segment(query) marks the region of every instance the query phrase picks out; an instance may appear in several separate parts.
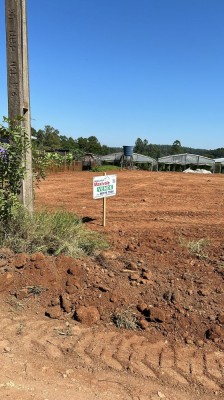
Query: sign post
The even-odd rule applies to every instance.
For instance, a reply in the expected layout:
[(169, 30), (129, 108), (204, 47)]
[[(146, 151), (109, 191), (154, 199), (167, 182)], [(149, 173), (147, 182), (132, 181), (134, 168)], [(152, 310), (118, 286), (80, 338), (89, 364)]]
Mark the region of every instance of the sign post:
[(103, 225), (105, 228), (106, 224), (106, 197), (104, 197), (103, 200)]
[(103, 200), (103, 225), (105, 228), (106, 224), (106, 198), (109, 197), (116, 195), (116, 188), (117, 176), (115, 175), (106, 175), (106, 172), (104, 176), (93, 177), (93, 199), (97, 199), (102, 198)]

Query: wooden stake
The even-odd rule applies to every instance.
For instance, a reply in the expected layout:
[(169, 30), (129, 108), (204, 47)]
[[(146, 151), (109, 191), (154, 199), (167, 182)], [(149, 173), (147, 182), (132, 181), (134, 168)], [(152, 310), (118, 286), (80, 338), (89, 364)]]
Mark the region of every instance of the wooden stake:
[(104, 197), (103, 200), (103, 225), (105, 228), (106, 224), (106, 197)]
[[(104, 197), (103, 200), (103, 227), (107, 226), (106, 225), (106, 197)], [(106, 176), (106, 172), (105, 171), (104, 176)]]

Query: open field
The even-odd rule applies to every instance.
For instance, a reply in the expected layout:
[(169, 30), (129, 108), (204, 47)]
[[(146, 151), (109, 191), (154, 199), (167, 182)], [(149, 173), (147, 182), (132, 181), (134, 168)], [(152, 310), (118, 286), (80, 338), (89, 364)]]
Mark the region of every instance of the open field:
[(1, 250), (0, 289), (1, 298), (0, 341), (0, 359), (5, 368), (0, 380), (0, 395), (2, 399), (34, 400), (90, 400), (94, 399), (145, 400), (167, 399), (184, 400), (205, 400), (224, 399), (224, 290), (223, 286), (224, 268), (224, 175), (209, 175), (136, 171), (117, 171), (117, 195), (107, 199), (107, 226), (102, 227), (102, 200), (92, 200), (92, 179), (98, 174), (90, 172), (72, 172), (50, 175), (36, 191), (36, 207), (52, 209), (61, 208), (70, 210), (83, 219), (88, 229), (96, 230), (105, 234), (111, 247), (91, 259), (73, 260), (66, 256), (53, 257), (37, 254), (32, 256), (24, 254), (17, 256)]

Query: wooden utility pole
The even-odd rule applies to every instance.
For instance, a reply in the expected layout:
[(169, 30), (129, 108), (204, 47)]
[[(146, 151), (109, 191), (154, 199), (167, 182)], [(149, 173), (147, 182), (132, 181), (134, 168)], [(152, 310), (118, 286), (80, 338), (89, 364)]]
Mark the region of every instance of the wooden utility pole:
[(6, 37), (7, 59), (8, 102), (8, 118), (13, 119), (18, 116), (22, 116), (23, 120), (21, 123), (25, 130), (28, 138), (29, 144), (25, 157), (26, 175), (24, 179), (21, 183), (21, 193), (20, 195), (21, 201), (27, 209), (31, 212), (33, 211), (33, 185), (32, 162), (31, 137), (30, 110), (29, 80), (28, 57), (27, 23), (26, 10), (26, 0), (5, 0), (6, 20)]

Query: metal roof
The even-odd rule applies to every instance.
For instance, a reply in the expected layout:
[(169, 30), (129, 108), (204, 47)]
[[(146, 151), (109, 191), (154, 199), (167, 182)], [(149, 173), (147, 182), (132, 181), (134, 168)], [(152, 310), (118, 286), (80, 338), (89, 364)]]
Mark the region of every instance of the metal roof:
[(188, 164), (203, 165), (214, 165), (215, 161), (213, 159), (199, 155), (198, 155), (186, 153), (182, 154), (178, 154), (162, 157), (158, 159), (158, 163), (169, 164), (175, 164), (184, 165)]
[[(133, 162), (136, 163), (150, 163), (154, 165), (158, 164), (156, 163), (158, 162), (154, 159), (148, 156), (142, 155), (137, 153), (133, 153)], [(113, 162), (120, 162), (123, 154), (123, 152), (119, 152), (117, 153), (113, 153), (103, 156), (100, 157), (101, 162), (102, 161)]]
[(215, 164), (216, 163), (220, 163), (224, 164), (224, 158), (216, 158), (218, 159), (214, 159)]
[(119, 153), (112, 153), (107, 155), (101, 156), (100, 155), (100, 160), (110, 162), (120, 161), (121, 157), (123, 153), (121, 152), (117, 152)]

